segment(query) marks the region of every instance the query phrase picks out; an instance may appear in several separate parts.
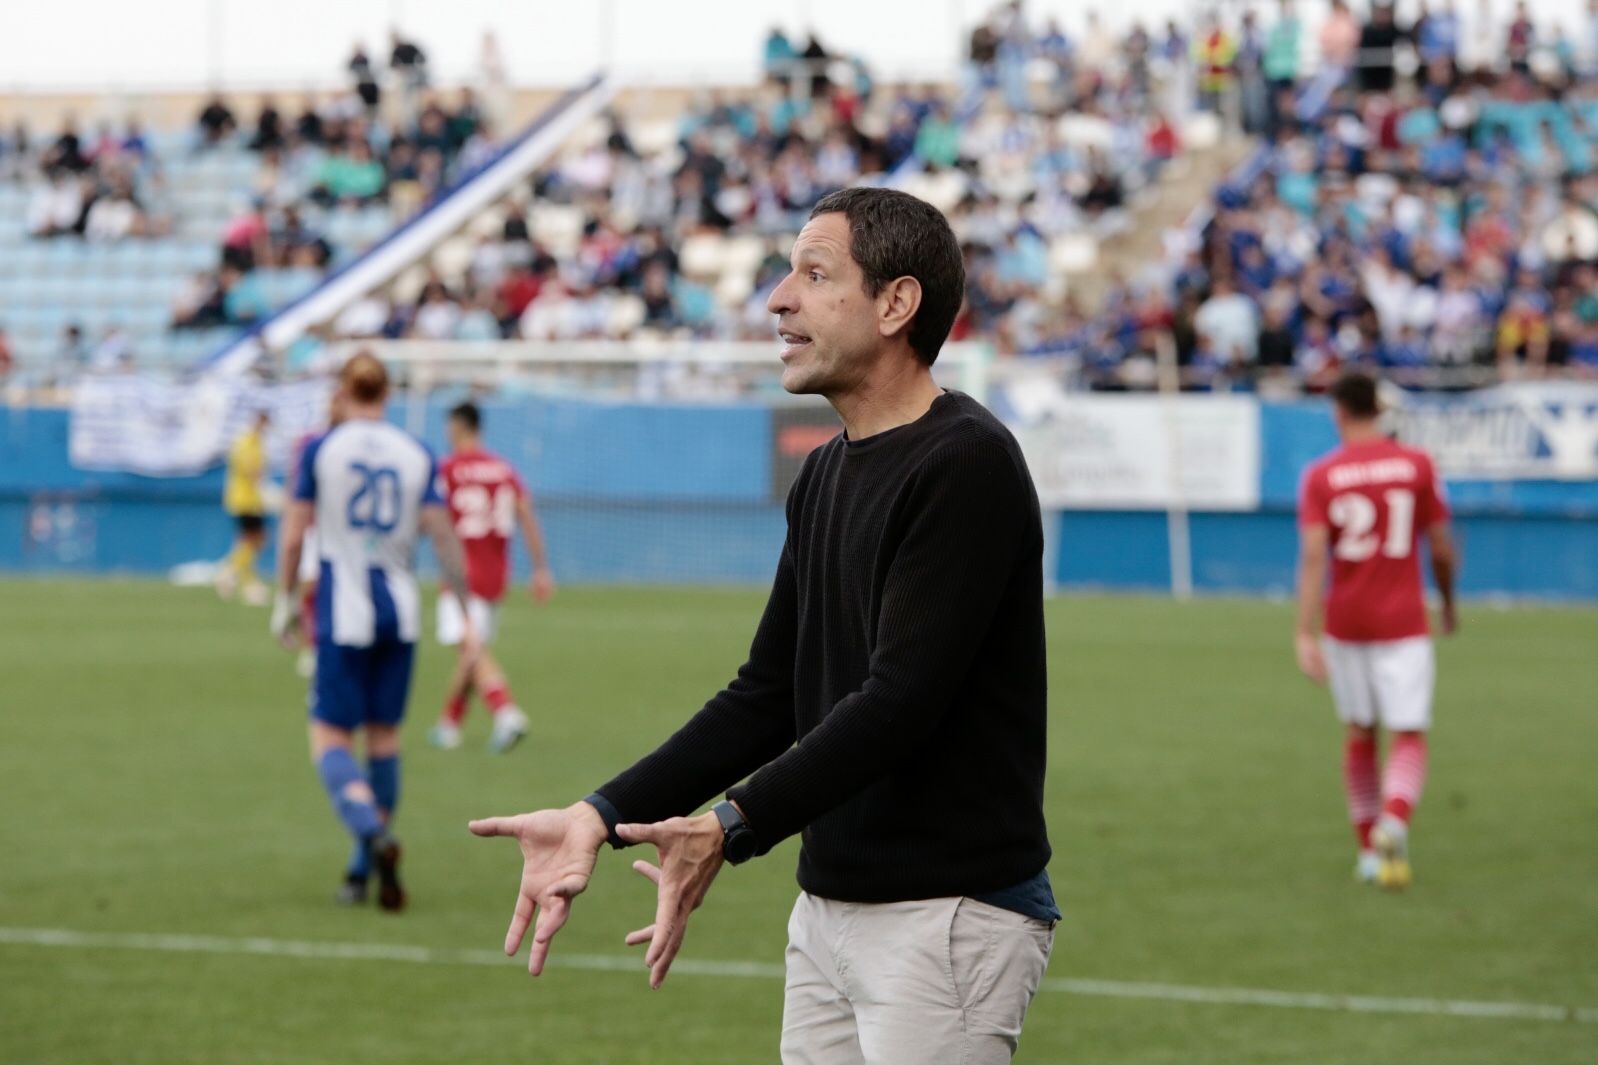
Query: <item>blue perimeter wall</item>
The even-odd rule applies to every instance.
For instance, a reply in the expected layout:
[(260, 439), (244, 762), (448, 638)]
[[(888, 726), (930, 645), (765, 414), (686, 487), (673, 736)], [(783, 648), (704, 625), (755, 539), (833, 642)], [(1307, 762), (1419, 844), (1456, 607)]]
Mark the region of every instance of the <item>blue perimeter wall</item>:
[[(534, 398), (491, 402), (484, 407), (488, 444), (515, 462), (536, 494), (558, 578), (568, 582), (767, 583), (784, 533), (771, 410), (763, 404), (687, 406), (633, 405)], [(231, 523), (220, 511), (221, 471), (175, 480), (74, 470), (67, 458), (68, 413), (58, 409), (10, 409), (0, 414), (0, 571), (157, 573), (179, 563), (222, 556), (231, 538)], [(1455, 481), (1448, 484), (1465, 556), (1462, 585), (1467, 594), (1598, 601), (1598, 482)], [(1335, 443), (1323, 405), (1264, 404), (1262, 412), (1261, 506), (1252, 513), (1195, 513), (1190, 517), (1195, 586), (1209, 592), (1290, 593), (1296, 548), (1293, 506), (1303, 466)], [(1163, 590), (1169, 587), (1167, 520), (1164, 512), (1074, 511), (1058, 515), (1057, 579), (1064, 586)], [(436, 449), (443, 444), (444, 402), (428, 409), (424, 437)], [(517, 569), (527, 569), (518, 547)]]
[[(1450, 480), (1447, 487), (1464, 561), (1460, 584), (1466, 595), (1564, 600), (1598, 599), (1598, 482)], [(1260, 509), (1247, 513), (1194, 513), (1189, 517), (1194, 586), (1199, 591), (1292, 594), (1296, 556), (1296, 499), (1300, 475), (1309, 463), (1336, 445), (1335, 433), (1323, 403), (1262, 403)], [(1060, 514), (1057, 579), (1063, 586), (1162, 589), (1170, 588), (1168, 521), (1165, 512), (1074, 511)]]

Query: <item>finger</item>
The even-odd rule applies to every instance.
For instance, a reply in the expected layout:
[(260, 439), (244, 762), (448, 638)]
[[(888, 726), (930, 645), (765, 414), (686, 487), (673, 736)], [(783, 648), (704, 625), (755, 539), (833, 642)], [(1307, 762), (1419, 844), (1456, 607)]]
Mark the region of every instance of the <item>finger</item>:
[(626, 842), (635, 843), (653, 842), (658, 845), (663, 838), (662, 823), (646, 824), (638, 824), (626, 823), (616, 825), (617, 835)]
[(624, 939), (625, 946), (636, 946), (649, 941), (653, 938), (655, 930), (654, 924), (627, 934)]
[(524, 937), (534, 915), (535, 905), (533, 898), (524, 892), (520, 892), (518, 897), (504, 943), (504, 950), (507, 956), (515, 956), (519, 950)]
[(674, 932), (675, 927), (680, 921), (679, 893), (675, 886), (662, 884), (658, 893), (657, 911), (654, 923), (655, 932), (645, 958), (646, 965), (653, 968)]
[(529, 955), (529, 973), (535, 977), (541, 974), (548, 954), (551, 941), (556, 933), (565, 923), (570, 911), (570, 901), (564, 898), (548, 899), (540, 909), (538, 921)]
[(662, 872), (659, 867), (645, 860), (637, 860), (632, 865), (633, 869), (657, 885), (661, 884)]
[(681, 947), (686, 929), (686, 919), (677, 921), (661, 952), (651, 967), (651, 989), (659, 989)]
[(514, 825), (514, 817), (491, 817), (482, 819), (476, 819), (469, 822), (469, 828), (472, 833), (481, 837), (516, 836), (517, 832)]

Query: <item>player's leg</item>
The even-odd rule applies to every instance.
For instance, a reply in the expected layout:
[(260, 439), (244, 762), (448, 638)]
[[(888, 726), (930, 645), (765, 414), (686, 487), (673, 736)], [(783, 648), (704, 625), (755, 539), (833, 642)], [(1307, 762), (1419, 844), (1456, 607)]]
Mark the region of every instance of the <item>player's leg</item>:
[(494, 753), (507, 753), (525, 737), (529, 729), (528, 717), (514, 702), (502, 669), (492, 654), (485, 649), (475, 665), (474, 678), (493, 717), (493, 727), (488, 748)]
[[(438, 721), (429, 732), (429, 741), (436, 747), (447, 750), (459, 747), (461, 743), (461, 728), (471, 692), (473, 672), (471, 663), (457, 650), (455, 665), (445, 692), (443, 707)], [(446, 591), (441, 593), (437, 601), (436, 622), (436, 636), (441, 645), (459, 648), (464, 631), (463, 616), (459, 602), (454, 595)]]
[(353, 733), (313, 720), (310, 726), (311, 758), (335, 812), (351, 836), (354, 853), (337, 896), (338, 901), (345, 904), (361, 903), (366, 900), (370, 852), (375, 842), (384, 837), (384, 823), (370, 784), (357, 765), (353, 748)]
[(239, 576), (242, 570), (242, 559), (246, 551), (247, 519), (241, 515), (234, 515), (230, 517), (235, 524), (235, 535), (229, 549), (218, 570), (215, 579), (215, 588), (219, 596), (225, 600), (231, 600), (239, 587)]
[(1346, 726), (1343, 766), (1343, 777), (1348, 815), (1358, 843), (1356, 878), (1366, 882), (1375, 882), (1379, 865), (1371, 835), (1380, 811), (1380, 788), (1375, 704), (1367, 645), (1342, 641), (1327, 637), (1323, 641), (1329, 684), (1339, 718)]
[(365, 687), (371, 649), (343, 647), (325, 641), (319, 645), (316, 675), (311, 686), (309, 735), (311, 759), (336, 814), (351, 836), (356, 855), (347, 869), (337, 900), (345, 904), (364, 902), (366, 897), (368, 856), (375, 842), (387, 835), (375, 795), (354, 754), (354, 733), (364, 722), (367, 699)]
[[(368, 725), (363, 729), (366, 752), (366, 777), (385, 827), (389, 825), (397, 805), (400, 788), (400, 772), (398, 736), (396, 730), (383, 726)], [(357, 841), (353, 848), (346, 875), (347, 883), (359, 883), (364, 902), (364, 891), (371, 872), (371, 853), (363, 841)]]
[(1363, 882), (1375, 882), (1378, 874), (1379, 860), (1371, 837), (1380, 811), (1380, 777), (1378, 757), (1379, 749), (1376, 729), (1350, 724), (1346, 731), (1343, 769), (1346, 800), (1349, 818), (1355, 834), (1358, 848), (1356, 877)]
[(233, 578), (243, 601), (250, 605), (257, 605), (264, 600), (265, 586), (257, 571), (258, 558), (266, 540), (264, 518), (259, 515), (241, 516), (241, 532), (230, 560), (233, 571)]
[(497, 623), (497, 605), (473, 596), (469, 603), (472, 620), (481, 638), (483, 648), (477, 659), (473, 673), (473, 680), (493, 718), (489, 749), (495, 753), (506, 753), (515, 747), (528, 732), (528, 720), (524, 712), (517, 706), (511, 693), (503, 669), (488, 648), (495, 635)]
[(1379, 713), (1392, 738), (1382, 777), (1382, 810), (1372, 837), (1382, 857), (1379, 882), (1394, 889), (1408, 886), (1412, 878), (1409, 854), (1410, 823), (1424, 788), (1428, 760), (1427, 733), (1430, 725), (1435, 675), (1434, 649), (1427, 636), (1378, 644), (1374, 664)]
[[(369, 683), (365, 728), (372, 792), (388, 823), (394, 815), (399, 797), (401, 764), (399, 730), (404, 717), (414, 662), (414, 644), (395, 642), (374, 646)], [(371, 849), (372, 864), (379, 881), (378, 902), (385, 910), (398, 911), (405, 906), (406, 896), (399, 877), (400, 845), (392, 832), (387, 832)]]
[[(365, 730), (367, 758), (367, 777), (385, 826), (391, 825), (399, 802), (401, 761), (398, 727), (389, 725), (368, 724)], [(396, 910), (403, 906), (404, 893), (398, 878), (399, 845), (390, 833), (387, 848), (375, 848), (370, 859), (376, 864), (379, 878), (379, 902), (385, 909)]]

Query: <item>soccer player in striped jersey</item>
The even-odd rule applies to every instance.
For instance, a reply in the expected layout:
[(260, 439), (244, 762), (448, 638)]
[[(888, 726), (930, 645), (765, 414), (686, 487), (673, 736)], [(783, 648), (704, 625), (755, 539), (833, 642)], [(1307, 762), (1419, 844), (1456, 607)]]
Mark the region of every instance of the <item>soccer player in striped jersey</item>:
[(464, 604), (446, 589), (438, 599), (437, 635), (445, 646), (459, 646), (462, 617), (470, 615), (485, 649), (473, 658), (460, 653), (446, 696), (443, 714), (429, 736), (434, 745), (449, 750), (461, 744), (461, 726), (472, 690), (480, 694), (494, 720), (488, 748), (496, 753), (508, 752), (528, 732), (527, 716), (515, 703), (502, 669), (486, 647), (494, 637), (498, 605), (507, 589), (510, 565), (510, 536), (519, 526), (533, 564), (531, 591), (536, 602), (545, 604), (553, 593), (554, 583), (530, 494), (510, 463), (482, 446), (481, 414), (476, 405), (466, 401), (451, 410), (447, 421), (452, 453), (440, 464), (444, 494), (465, 553), (469, 595)]
[[(316, 605), (317, 587), (320, 576), (320, 555), (316, 545), (315, 527), (313, 523), (305, 532), (300, 567), (300, 597), (298, 602), (300, 649), (296, 667), (301, 676), (308, 679), (314, 675), (316, 646)], [(301, 466), (311, 445), (342, 421), (341, 401), (343, 392), (336, 389), (330, 398), (326, 430), (308, 432), (296, 441), (287, 482), (291, 489), (297, 482)]]
[[(309, 700), (311, 758), (337, 815), (354, 839), (354, 853), (338, 898), (345, 903), (365, 902), (370, 871), (378, 873), (380, 906), (393, 912), (403, 908), (406, 897), (397, 872), (402, 849), (388, 827), (397, 805), (400, 776), (399, 730), (404, 716), (420, 622), (414, 551), (422, 532), (433, 542), (446, 585), (462, 596), (467, 591), (463, 555), (441, 495), (435, 459), (421, 443), (383, 419), (389, 381), (381, 361), (362, 352), (345, 363), (340, 376), (344, 421), (306, 448), (283, 524), (278, 593), (271, 626), (282, 645), (293, 650), (296, 594), (306, 529), (315, 521), (320, 559), (317, 606), (317, 662)], [(362, 732), (368, 761), (363, 774), (353, 754), (356, 732)], [(478, 640), (469, 618), (463, 621), (463, 645), (470, 656)]]
[[(1330, 390), (1341, 446), (1309, 467), (1302, 482), (1299, 509), (1301, 545), (1295, 649), (1300, 669), (1317, 683), (1329, 683), (1338, 714), (1347, 727), (1344, 766), (1348, 810), (1359, 844), (1357, 876), (1397, 890), (1410, 884), (1409, 824), (1424, 786), (1435, 671), (1419, 558), (1419, 541), (1424, 533), (1441, 602), (1441, 629), (1446, 636), (1457, 628), (1454, 589), (1456, 555), (1449, 525), (1449, 509), (1432, 460), (1425, 452), (1393, 442), (1380, 430), (1376, 381), (1361, 373), (1345, 373)], [(1385, 767), (1378, 768), (1378, 726), (1388, 731), (1391, 745)]]

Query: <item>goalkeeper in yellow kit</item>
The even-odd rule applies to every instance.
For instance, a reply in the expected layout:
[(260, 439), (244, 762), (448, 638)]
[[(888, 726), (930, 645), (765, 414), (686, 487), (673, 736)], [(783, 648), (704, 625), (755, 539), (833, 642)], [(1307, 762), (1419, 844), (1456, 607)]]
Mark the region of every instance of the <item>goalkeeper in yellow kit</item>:
[(266, 538), (265, 518), (267, 507), (262, 485), (266, 470), (265, 433), (270, 420), (268, 413), (264, 409), (255, 415), (250, 427), (236, 438), (229, 451), (223, 501), (224, 509), (236, 521), (237, 529), (236, 538), (217, 578), (217, 591), (226, 600), (237, 594), (245, 603), (263, 606), (270, 598), (268, 589), (257, 573), (257, 560)]

